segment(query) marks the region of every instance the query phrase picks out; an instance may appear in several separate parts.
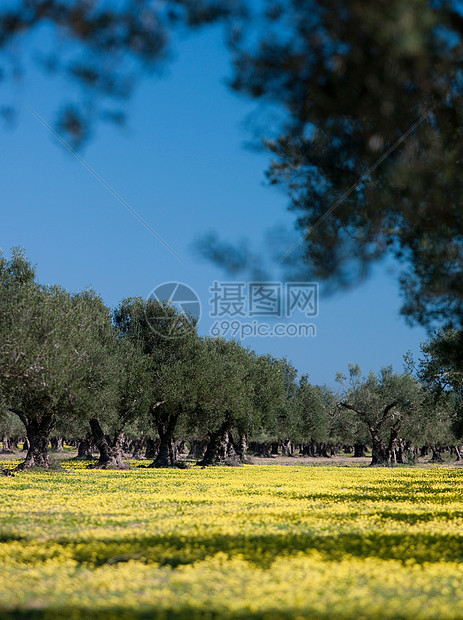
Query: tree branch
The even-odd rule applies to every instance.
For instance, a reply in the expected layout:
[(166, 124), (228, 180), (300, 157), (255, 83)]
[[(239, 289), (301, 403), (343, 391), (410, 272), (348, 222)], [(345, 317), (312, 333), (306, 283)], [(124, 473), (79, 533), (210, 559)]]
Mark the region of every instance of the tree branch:
[(380, 428), (387, 418), (388, 415), (390, 410), (398, 404), (396, 400), (385, 407), (382, 417), (379, 423), (378, 428)]
[(8, 410), (18, 416), (22, 423), (27, 427), (27, 419), (25, 415), (21, 410), (14, 408), (8, 408)]
[(166, 401), (162, 400), (164, 401), (160, 401), (154, 404), (151, 408), (153, 411), (157, 408), (163, 404), (165, 404)]
[(363, 413), (363, 412), (355, 408), (347, 403), (343, 402), (338, 402), (336, 403), (338, 407), (342, 407), (355, 412), (360, 415), (364, 414)]

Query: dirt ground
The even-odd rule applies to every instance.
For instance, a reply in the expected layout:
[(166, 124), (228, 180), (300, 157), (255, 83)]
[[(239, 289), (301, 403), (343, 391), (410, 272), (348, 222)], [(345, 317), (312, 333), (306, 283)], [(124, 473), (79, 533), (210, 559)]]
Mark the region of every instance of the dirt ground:
[[(269, 465), (306, 466), (327, 466), (350, 467), (368, 467), (371, 461), (371, 456), (356, 458), (349, 455), (341, 455), (328, 458), (322, 457), (307, 457), (297, 456), (293, 457), (281, 456), (276, 456), (269, 458), (251, 457), (252, 463), (258, 465)], [(447, 467), (456, 468), (463, 467), (463, 462), (457, 462), (454, 457), (445, 456), (444, 461), (440, 463), (431, 463), (430, 456), (421, 458), (413, 467)], [(50, 458), (51, 462), (57, 462), (68, 459), (77, 457), (77, 450), (67, 446), (63, 452), (50, 452)], [(6, 461), (25, 458), (27, 452), (21, 451), (17, 451), (13, 454), (0, 454), (0, 461)], [(405, 464), (399, 467), (407, 467)], [(126, 454), (127, 459), (131, 458)], [(152, 459), (147, 460), (149, 463)]]

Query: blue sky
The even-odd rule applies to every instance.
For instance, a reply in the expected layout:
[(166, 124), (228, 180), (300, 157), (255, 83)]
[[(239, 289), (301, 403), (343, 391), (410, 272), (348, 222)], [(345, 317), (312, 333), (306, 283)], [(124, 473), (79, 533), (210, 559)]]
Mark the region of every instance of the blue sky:
[[(39, 279), (45, 283), (59, 283), (72, 291), (92, 286), (111, 307), (124, 297), (137, 295), (145, 297), (161, 282), (181, 281), (195, 289), (204, 307), (199, 333), (207, 334), (214, 320), (209, 318), (209, 288), (215, 280), (231, 280), (216, 267), (197, 258), (191, 244), (206, 231), (216, 230), (220, 236), (234, 241), (247, 236), (257, 248), (266, 230), (276, 225), (292, 227), (292, 216), (286, 211), (287, 199), (282, 192), (265, 186), (264, 174), (268, 156), (247, 150), (244, 145), (249, 136), (243, 123), (255, 105), (230, 92), (224, 80), (229, 70), (227, 54), (218, 31), (206, 31), (176, 45), (175, 59), (160, 77), (145, 78), (128, 104), (129, 123), (125, 129), (100, 125), (92, 142), (80, 153), (90, 166), (187, 262), (188, 269), (127, 211), (101, 183), (56, 141), (25, 106), (30, 106), (51, 125), (68, 85), (30, 70), (21, 84), (9, 92), (20, 113), (15, 128), (1, 130), (0, 184), (3, 206), (0, 212), (0, 246), (6, 252), (14, 245), (24, 246), (30, 259), (38, 264)], [(397, 371), (402, 369), (402, 355), (409, 349), (417, 355), (426, 334), (422, 328), (409, 328), (399, 314), (400, 303), (395, 275), (378, 267), (369, 281), (355, 290), (328, 298), (321, 296), (315, 338), (246, 338), (243, 343), (259, 352), (288, 357), (300, 372), (309, 372), (312, 382), (333, 384), (336, 370), (345, 370), (349, 361), (358, 362), (365, 372), (391, 363)]]

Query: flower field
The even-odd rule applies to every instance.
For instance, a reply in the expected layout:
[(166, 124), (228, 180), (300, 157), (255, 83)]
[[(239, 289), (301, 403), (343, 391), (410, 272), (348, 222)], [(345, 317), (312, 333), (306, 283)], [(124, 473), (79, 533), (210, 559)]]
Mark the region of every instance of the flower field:
[(90, 471), (70, 460), (57, 472), (35, 472), (0, 478), (0, 618), (6, 618), (289, 618), (463, 618), (463, 471), (459, 469), (377, 469), (350, 467), (318, 467), (274, 465), (182, 470), (133, 469), (128, 471)]

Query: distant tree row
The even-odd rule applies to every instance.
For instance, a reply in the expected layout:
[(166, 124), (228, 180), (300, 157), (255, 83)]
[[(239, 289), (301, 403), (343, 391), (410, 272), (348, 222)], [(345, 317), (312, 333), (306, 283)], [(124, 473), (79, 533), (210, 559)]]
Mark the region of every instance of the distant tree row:
[(452, 339), (462, 336), (457, 332), (440, 333), (424, 347), (425, 357), (416, 371), (410, 359), (404, 373), (395, 375), (390, 367), (363, 378), (358, 366), (350, 365), (348, 377), (338, 374), (339, 393), (326, 386), (311, 385), (307, 375), (300, 376), (288, 360), (258, 354), (235, 341), (198, 335), (195, 322), (171, 304), (138, 298), (124, 299), (112, 313), (92, 290), (73, 294), (58, 286), (43, 286), (37, 280), (35, 270), (22, 251), (14, 248), (10, 260), (0, 254), (0, 429), (5, 453), (22, 437), (26, 437), (27, 455), (20, 468), (49, 467), (48, 448), (50, 441), (59, 449), (63, 437), (76, 443), (82, 456), (89, 456), (93, 445), (99, 452), (98, 468), (125, 468), (123, 457), (129, 448), (137, 456), (144, 450), (153, 459), (151, 467), (181, 466), (177, 452), (188, 444), (190, 452), (202, 465), (246, 463), (250, 454), (269, 456), (277, 453), (331, 456), (343, 447), (358, 456), (371, 447), (373, 466), (412, 462), (423, 445), (433, 449), (436, 459), (443, 446), (452, 446), (459, 457), (461, 382), (463, 371), (451, 357)]

